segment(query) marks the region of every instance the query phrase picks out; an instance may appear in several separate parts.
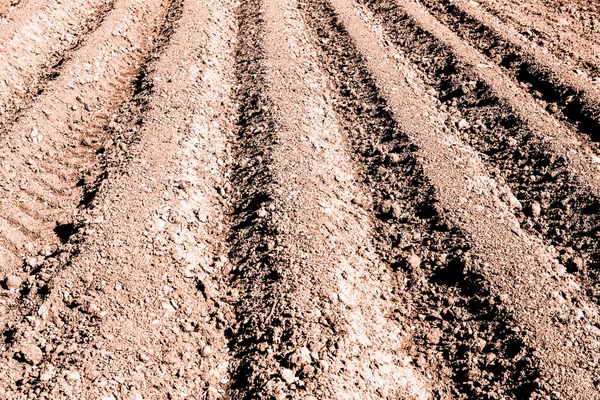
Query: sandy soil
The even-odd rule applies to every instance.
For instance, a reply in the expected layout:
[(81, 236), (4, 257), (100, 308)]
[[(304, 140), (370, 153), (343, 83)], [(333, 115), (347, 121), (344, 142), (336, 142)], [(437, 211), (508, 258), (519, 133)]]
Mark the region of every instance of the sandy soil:
[(441, 0), (58, 0), (49, 2), (0, 0), (0, 331), (0, 399), (600, 399), (600, 121), (600, 62), (597, 42), (600, 10), (594, 2), (579, 0)]

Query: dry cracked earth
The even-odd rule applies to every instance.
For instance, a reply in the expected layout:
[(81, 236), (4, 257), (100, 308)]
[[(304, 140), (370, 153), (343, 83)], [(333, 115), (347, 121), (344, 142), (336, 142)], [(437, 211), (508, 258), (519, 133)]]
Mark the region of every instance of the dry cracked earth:
[(0, 0), (0, 399), (305, 399), (600, 399), (600, 4), (591, 0)]

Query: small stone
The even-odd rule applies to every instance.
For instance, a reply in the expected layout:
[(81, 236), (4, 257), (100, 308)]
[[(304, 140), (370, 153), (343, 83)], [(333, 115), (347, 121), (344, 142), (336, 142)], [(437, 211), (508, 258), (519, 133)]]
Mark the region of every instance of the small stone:
[(402, 209), (397, 203), (393, 203), (392, 205), (391, 212), (392, 217), (396, 219), (400, 219), (402, 216)]
[(6, 287), (10, 290), (16, 290), (21, 286), (22, 282), (21, 278), (15, 275), (10, 275), (6, 277), (5, 283)]
[(80, 380), (81, 376), (80, 376), (79, 372), (75, 371), (70, 371), (72, 372), (67, 373), (66, 378), (67, 380), (72, 381), (76, 381)]
[(399, 163), (401, 159), (399, 154), (393, 153), (389, 155), (389, 160), (390, 164), (395, 165)]
[(518, 210), (522, 208), (522, 206), (518, 199), (512, 194), (509, 194), (508, 199), (509, 199), (509, 203), (511, 207)]
[(33, 365), (37, 365), (41, 363), (43, 356), (42, 350), (37, 346), (33, 344), (25, 346), (21, 349), (21, 353), (25, 361)]
[(206, 345), (202, 350), (202, 354), (205, 358), (213, 353), (212, 348), (210, 345)]
[(469, 127), (469, 123), (465, 120), (467, 119), (461, 119), (458, 123), (458, 127), (461, 129), (465, 129)]
[(421, 263), (421, 259), (416, 254), (412, 254), (408, 257), (407, 261), (410, 267), (413, 268), (417, 268), (419, 267)]
[(298, 366), (302, 366), (308, 364), (310, 364), (311, 360), (310, 352), (308, 348), (304, 347), (300, 347), (302, 348), (299, 348), (292, 354), (290, 358), (290, 362), (294, 365)]
[(164, 358), (165, 362), (169, 363), (170, 364), (174, 364), (178, 363), (180, 359), (178, 356), (177, 352), (173, 351), (171, 351), (167, 353)]
[(531, 215), (534, 217), (539, 217), (541, 213), (541, 207), (540, 203), (533, 201), (530, 207), (531, 211)]
[(218, 400), (223, 398), (223, 397), (216, 388), (212, 387), (209, 387), (206, 395), (206, 399), (209, 400)]
[(576, 272), (581, 271), (583, 270), (585, 265), (584, 260), (580, 257), (572, 257), (567, 264), (567, 270), (570, 272)]
[(478, 338), (475, 342), (473, 346), (473, 349), (478, 352), (482, 352), (483, 351), (487, 344), (487, 343), (484, 339), (480, 338)]
[(49, 309), (47, 305), (46, 304), (42, 304), (38, 310), (38, 312), (37, 313), (40, 318), (45, 321), (48, 321), (49, 317)]
[(281, 370), (281, 375), (283, 379), (287, 384), (291, 384), (295, 382), (296, 381), (296, 377), (293, 371), (285, 368)]
[(40, 379), (42, 381), (48, 381), (53, 378), (53, 374), (49, 372), (43, 372), (45, 373), (41, 374)]
[(173, 314), (176, 310), (172, 305), (170, 302), (163, 302), (162, 304), (163, 308), (167, 310), (167, 312), (172, 312)]
[(380, 207), (380, 211), (384, 214), (389, 214), (392, 208), (393, 204), (394, 203), (390, 200), (385, 200), (381, 203)]
[(439, 329), (435, 328), (431, 330), (430, 330), (428, 334), (427, 335), (427, 341), (432, 344), (436, 345), (439, 344), (443, 335), (442, 331)]

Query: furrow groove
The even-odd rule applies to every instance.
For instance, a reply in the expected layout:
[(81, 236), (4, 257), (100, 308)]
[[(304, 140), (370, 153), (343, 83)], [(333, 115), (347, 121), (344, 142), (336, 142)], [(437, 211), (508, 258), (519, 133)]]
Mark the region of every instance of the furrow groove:
[(309, 42), (294, 2), (274, 1), (245, 1), (240, 8), (239, 93), (241, 111), (233, 179), (234, 193), (234, 216), (231, 241), (231, 259), (236, 268), (230, 285), (241, 297), (235, 307), (238, 323), (233, 331), (232, 346), (234, 360), (231, 398), (250, 399), (278, 398), (365, 399), (428, 398), (427, 381), (408, 365), (409, 361), (402, 349), (409, 336), (405, 326), (387, 317), (395, 307), (390, 298), (392, 275), (375, 253), (371, 240), (371, 228), (366, 212), (352, 200), (366, 196), (355, 180), (355, 173), (334, 113), (330, 106), (326, 81), (316, 63), (316, 53)]
[(0, 399), (202, 400), (473, 399), (600, 399), (600, 106), (599, 5), (587, 0), (0, 0)]
[[(524, 86), (531, 94), (547, 103), (546, 108), (553, 113), (557, 113), (573, 124), (583, 133), (587, 135), (595, 142), (600, 141), (600, 92), (590, 83), (590, 77), (580, 74), (565, 65), (553, 55), (528, 41), (513, 28), (504, 24), (492, 15), (466, 1), (451, 2), (445, 0), (440, 2), (436, 1), (422, 0), (437, 18), (453, 29), (459, 35), (500, 66)], [(410, 6), (412, 0), (405, 3)], [(486, 68), (485, 63), (481, 67)]]
[[(176, 398), (220, 398), (225, 392), (229, 366), (224, 326), (233, 325), (226, 303), (224, 277), (230, 268), (226, 258), (223, 216), (226, 201), (218, 189), (226, 187), (229, 147), (235, 111), (229, 101), (233, 78), (233, 39), (235, 35), (235, 21), (231, 2), (176, 2), (170, 9), (160, 49), (144, 72), (146, 77), (132, 107), (123, 113), (123, 121), (113, 129), (122, 128), (129, 145), (127, 152), (116, 147), (108, 151), (108, 171), (93, 200), (80, 219), (81, 229), (60, 254), (50, 255), (31, 276), (23, 319), (12, 334), (8, 349), (3, 357), (2, 384), (7, 398), (110, 398), (115, 395), (127, 398)], [(31, 369), (31, 349), (42, 349), (42, 356), (34, 361)]]
[(550, 10), (540, 4), (531, 5), (518, 1), (512, 1), (500, 3), (496, 0), (483, 0), (479, 5), (508, 25), (513, 25), (517, 31), (531, 42), (537, 44), (542, 50), (547, 49), (556, 54), (574, 70), (578, 68), (588, 72), (597, 88), (600, 83), (600, 47), (594, 39), (590, 40), (578, 33), (577, 29), (569, 24), (566, 17), (555, 14), (557, 8)]
[(90, 32), (95, 30), (112, 8), (113, 2), (108, 0), (92, 0), (62, 1), (55, 0), (51, 1), (31, 1), (14, 10), (9, 21), (0, 24), (0, 126), (2, 135), (4, 130), (14, 118), (14, 113), (27, 104), (29, 100), (42, 90), (46, 81), (59, 72), (57, 68), (65, 59), (68, 53), (82, 43)]
[(600, 303), (600, 281), (599, 277), (600, 252), (596, 238), (600, 224), (598, 207), (600, 190), (599, 159), (585, 143), (536, 107), (531, 98), (520, 92), (518, 88), (505, 81), (502, 74), (490, 69), (475, 67), (484, 59), (432, 18), (411, 7), (399, 7), (394, 3), (380, 3), (381, 7), (374, 7), (383, 22), (390, 37), (424, 73), (423, 78), (434, 88), (432, 93), (441, 100), (449, 115), (449, 122), (460, 129), (465, 140), (484, 155), (484, 160), (497, 182), (509, 184), (516, 199), (504, 192), (503, 197), (510, 202), (523, 227), (536, 232), (555, 247), (561, 261), (577, 279), (593, 302)]
[[(596, 361), (585, 370), (579, 367), (586, 364), (597, 350), (597, 308), (588, 302), (584, 293), (554, 258), (554, 250), (521, 229), (508, 204), (500, 200), (500, 193), (508, 189), (490, 179), (479, 155), (457, 138), (460, 134), (457, 129), (445, 124), (446, 116), (435, 111), (436, 105), (409, 66), (403, 68), (400, 55), (387, 50), (381, 28), (376, 29), (377, 24), (365, 11), (344, 0), (332, 1), (338, 19), (363, 55), (377, 85), (380, 89), (401, 129), (417, 145), (416, 156), (422, 160), (425, 176), (432, 182), (437, 202), (435, 208), (448, 222), (465, 234), (469, 250), (460, 259), (444, 264), (437, 274), (437, 279), (448, 282), (470, 280), (470, 295), (477, 297), (483, 293), (483, 304), (496, 304), (500, 314), (514, 320), (514, 329), (522, 344), (516, 346), (521, 359), (514, 377), (499, 390), (518, 398), (534, 395), (549, 395), (555, 392), (570, 398), (584, 398), (595, 393)], [(477, 357), (470, 371), (465, 371), (469, 385), (475, 386), (469, 396), (494, 396), (494, 388), (476, 388), (486, 381), (474, 382), (475, 375), (487, 369), (493, 374), (494, 368), (486, 367), (486, 359)], [(576, 303), (589, 311), (579, 322), (569, 318)], [(553, 294), (555, 290), (564, 291), (573, 303), (569, 305)], [(557, 326), (555, 321), (558, 315), (563, 326)], [(575, 336), (578, 344), (577, 348), (571, 347)]]
[[(36, 188), (43, 203), (38, 203), (39, 213), (28, 226), (28, 230), (35, 233), (27, 249), (20, 249), (20, 253), (32, 255), (33, 248), (55, 242), (60, 239), (48, 226), (68, 224), (73, 217), (73, 213), (81, 199), (83, 186), (95, 179), (98, 159), (96, 155), (107, 139), (102, 127), (108, 123), (107, 119), (133, 91), (132, 82), (147, 52), (165, 11), (162, 1), (143, 2), (136, 0), (120, 0), (99, 28), (91, 34), (88, 44), (78, 49), (64, 66), (64, 73), (29, 107), (0, 139), (1, 163), (4, 173), (0, 181), (2, 195), (0, 211), (0, 219), (20, 219), (19, 213), (13, 214), (8, 207), (17, 199), (22, 188)], [(11, 272), (23, 262), (18, 253), (1, 261), (0, 273), (5, 275)]]

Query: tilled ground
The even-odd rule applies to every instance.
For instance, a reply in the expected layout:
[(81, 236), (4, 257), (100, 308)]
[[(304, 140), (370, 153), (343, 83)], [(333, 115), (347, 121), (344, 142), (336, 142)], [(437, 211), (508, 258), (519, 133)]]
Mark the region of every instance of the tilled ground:
[(0, 331), (0, 398), (13, 399), (555, 399), (600, 399), (600, 63), (599, 48), (600, 10), (594, 2), (581, 0), (483, 1), (453, 0), (148, 0), (0, 0)]

